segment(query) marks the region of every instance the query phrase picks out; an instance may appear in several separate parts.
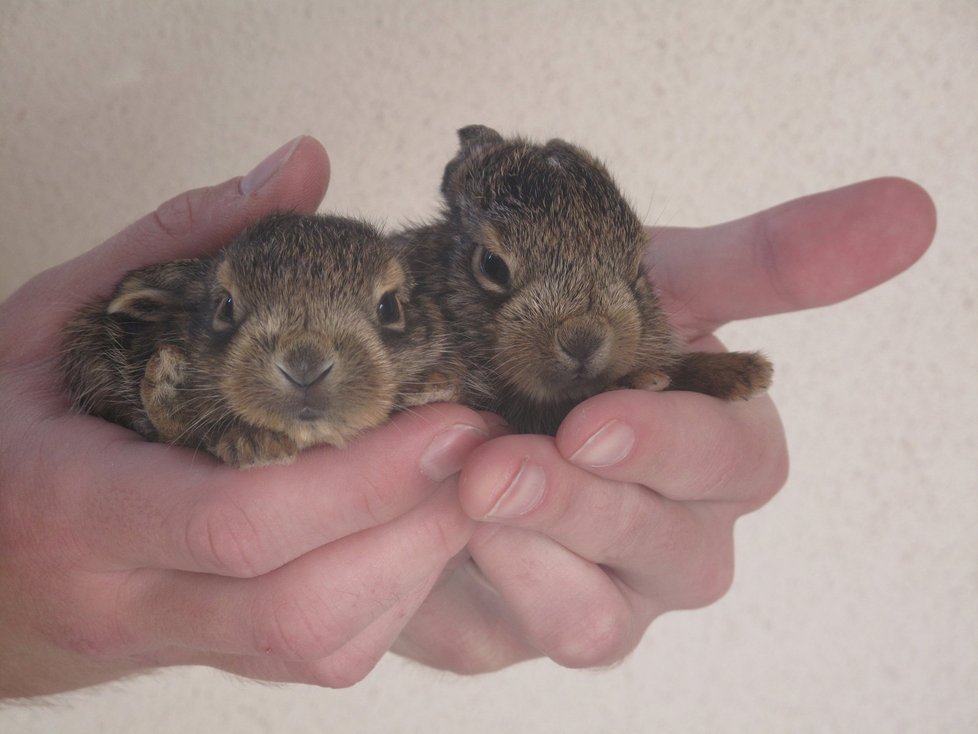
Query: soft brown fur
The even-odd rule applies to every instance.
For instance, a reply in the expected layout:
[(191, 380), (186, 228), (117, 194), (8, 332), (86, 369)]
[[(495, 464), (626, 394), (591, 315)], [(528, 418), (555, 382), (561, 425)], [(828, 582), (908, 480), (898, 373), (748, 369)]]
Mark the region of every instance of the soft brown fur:
[(602, 164), (585, 151), (556, 138), (541, 146), (518, 138), (506, 139), (483, 125), (460, 129), (460, 151), (445, 169), (442, 187), (446, 207), (441, 220), (401, 235), (427, 260), (423, 284), (441, 304), (450, 323), (457, 348), (466, 365), (465, 402), (501, 414), (516, 431), (554, 433), (569, 410), (585, 398), (616, 387), (695, 390), (726, 399), (751, 397), (769, 386), (772, 366), (755, 353), (687, 353), (667, 321), (641, 260), (649, 244), (646, 231)]
[(290, 461), (302, 447), (322, 443), (342, 445), (363, 430), (380, 424), (396, 409), (459, 396), (457, 371), (445, 357), (446, 332), (439, 309), (417, 287), (408, 251), (387, 241), (368, 223), (339, 217), (280, 214), (261, 220), (214, 258), (168, 262), (129, 273), (110, 299), (89, 306), (66, 328), (64, 366), (68, 391), (77, 408), (130, 427), (149, 439), (202, 448), (228, 463), (241, 467)]

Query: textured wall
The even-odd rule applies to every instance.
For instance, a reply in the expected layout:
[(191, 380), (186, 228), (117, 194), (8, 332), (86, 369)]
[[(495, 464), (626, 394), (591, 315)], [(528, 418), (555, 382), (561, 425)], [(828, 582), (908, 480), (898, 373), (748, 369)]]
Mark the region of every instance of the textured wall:
[(730, 594), (712, 608), (660, 618), (628, 661), (610, 671), (580, 672), (539, 661), (473, 680), (435, 673), (389, 656), (363, 684), (346, 691), (258, 685), (202, 669), (181, 669), (60, 698), (50, 705), (0, 708), (0, 730), (7, 732), (499, 732), (589, 732), (978, 731), (978, 318), (976, 314), (978, 191), (978, 8), (973, 0), (760, 2), (363, 2), (36, 2), (0, 0), (0, 297), (32, 274), (87, 249), (176, 192), (239, 174), (287, 139), (304, 132), (320, 137), (330, 152), (334, 172), (326, 208), (398, 223), (432, 213), (441, 166), (455, 150), (454, 129), (471, 122), (578, 141), (603, 156), (648, 222), (677, 225), (717, 223), (805, 193), (883, 174), (911, 177), (929, 189), (938, 205), (939, 229), (934, 247), (911, 271), (869, 294), (828, 309), (731, 325), (722, 334), (732, 347), (763, 347), (779, 366), (774, 395), (786, 424), (793, 460), (790, 484), (771, 504), (738, 526), (738, 577)]

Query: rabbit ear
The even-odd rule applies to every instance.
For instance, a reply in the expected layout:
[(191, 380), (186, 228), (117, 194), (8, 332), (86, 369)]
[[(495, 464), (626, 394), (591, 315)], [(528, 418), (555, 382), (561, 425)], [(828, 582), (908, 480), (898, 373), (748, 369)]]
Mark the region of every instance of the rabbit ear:
[(142, 321), (159, 321), (164, 320), (175, 304), (174, 294), (160, 289), (126, 283), (123, 288), (112, 300), (107, 309), (107, 314), (127, 316)]
[(500, 143), (504, 141), (503, 137), (493, 129), (482, 125), (470, 125), (457, 130), (460, 143), (459, 153), (445, 166), (441, 190), (450, 200), (457, 192), (458, 182), (454, 181), (456, 173), (463, 163), (475, 155), (486, 146)]
[(461, 153), (464, 154), (474, 148), (485, 144), (498, 143), (503, 141), (502, 136), (494, 130), (484, 125), (469, 125), (458, 130), (458, 135), (461, 145)]
[(177, 261), (132, 272), (122, 280), (107, 308), (108, 315), (121, 315), (143, 321), (161, 321), (171, 315), (181, 302), (181, 288), (186, 277), (189, 261)]

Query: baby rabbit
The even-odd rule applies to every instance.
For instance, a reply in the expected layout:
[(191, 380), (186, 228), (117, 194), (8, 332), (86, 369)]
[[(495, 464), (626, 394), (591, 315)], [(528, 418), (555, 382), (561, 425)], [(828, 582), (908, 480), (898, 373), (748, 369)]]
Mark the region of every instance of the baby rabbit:
[(418, 289), (405, 247), (396, 247), (368, 223), (339, 217), (275, 214), (255, 224), (215, 257), (164, 263), (128, 273), (110, 299), (88, 306), (66, 327), (63, 366), (69, 395), (77, 408), (134, 429), (148, 439), (202, 448), (229, 464), (242, 467), (289, 462), (303, 448), (320, 442), (341, 446), (360, 432), (383, 422), (393, 410), (460, 396), (459, 375), (443, 357), (446, 345), (444, 320), (434, 303)]
[(460, 151), (445, 169), (442, 186), (446, 206), (441, 221), (402, 234), (427, 260), (425, 286), (441, 302), (466, 369), (463, 399), (475, 407), (500, 413), (516, 431), (553, 434), (570, 409), (585, 398), (614, 388), (692, 390), (727, 399), (748, 398), (768, 388), (773, 367), (756, 353), (687, 353), (668, 324), (641, 260), (649, 241), (640, 221), (621, 194), (604, 166), (588, 153), (559, 139), (538, 146), (520, 138), (506, 139), (485, 126), (469, 126), (459, 131)]

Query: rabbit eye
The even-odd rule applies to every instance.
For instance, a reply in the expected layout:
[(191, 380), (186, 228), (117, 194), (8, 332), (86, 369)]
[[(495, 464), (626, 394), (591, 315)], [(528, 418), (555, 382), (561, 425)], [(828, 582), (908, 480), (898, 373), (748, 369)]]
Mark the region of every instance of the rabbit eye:
[(388, 326), (398, 323), (401, 319), (401, 307), (394, 291), (387, 291), (379, 300), (377, 306), (377, 316), (381, 325)]
[(503, 258), (484, 247), (480, 247), (476, 253), (476, 261), (479, 272), (493, 284), (501, 288), (508, 288), (510, 281), (510, 272), (508, 266)]
[(234, 302), (233, 297), (229, 294), (225, 293), (219, 302), (214, 318), (214, 328), (220, 330), (225, 330), (234, 325)]

